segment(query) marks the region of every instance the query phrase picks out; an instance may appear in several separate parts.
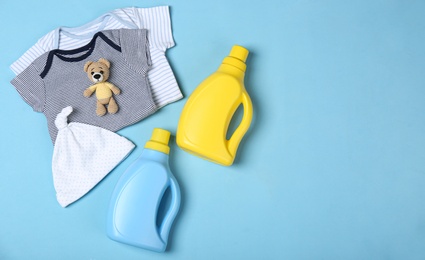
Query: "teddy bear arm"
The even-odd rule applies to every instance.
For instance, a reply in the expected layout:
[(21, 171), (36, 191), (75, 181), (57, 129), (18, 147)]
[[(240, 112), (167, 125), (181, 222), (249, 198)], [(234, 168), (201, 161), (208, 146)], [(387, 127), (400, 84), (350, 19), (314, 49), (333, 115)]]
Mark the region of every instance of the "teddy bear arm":
[(86, 97), (90, 97), (95, 91), (97, 86), (95, 85), (93, 85), (91, 86), (86, 89), (85, 90), (83, 94)]
[(110, 83), (107, 84), (108, 86), (115, 95), (119, 95), (120, 93), (120, 89), (114, 85)]

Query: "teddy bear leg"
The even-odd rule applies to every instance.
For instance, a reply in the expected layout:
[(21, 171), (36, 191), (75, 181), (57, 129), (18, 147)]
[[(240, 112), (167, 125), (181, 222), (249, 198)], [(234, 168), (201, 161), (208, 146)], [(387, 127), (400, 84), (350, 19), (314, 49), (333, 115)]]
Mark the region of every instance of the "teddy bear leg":
[(108, 112), (111, 114), (115, 114), (118, 110), (118, 106), (116, 102), (113, 97), (111, 97), (108, 105)]
[(102, 116), (106, 113), (106, 109), (104, 105), (98, 100), (97, 99), (97, 104), (96, 113), (98, 116)]

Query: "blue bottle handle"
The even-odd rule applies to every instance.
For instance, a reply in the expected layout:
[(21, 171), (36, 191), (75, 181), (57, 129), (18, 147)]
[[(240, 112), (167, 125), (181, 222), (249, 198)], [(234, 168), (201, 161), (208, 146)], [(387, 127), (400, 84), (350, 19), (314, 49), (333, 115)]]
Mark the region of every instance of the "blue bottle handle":
[(159, 229), (160, 236), (162, 240), (166, 243), (167, 243), (169, 232), (172, 224), (178, 212), (180, 205), (180, 190), (178, 185), (176, 181), (172, 175), (170, 178), (170, 188), (172, 200), (171, 201), (170, 206)]

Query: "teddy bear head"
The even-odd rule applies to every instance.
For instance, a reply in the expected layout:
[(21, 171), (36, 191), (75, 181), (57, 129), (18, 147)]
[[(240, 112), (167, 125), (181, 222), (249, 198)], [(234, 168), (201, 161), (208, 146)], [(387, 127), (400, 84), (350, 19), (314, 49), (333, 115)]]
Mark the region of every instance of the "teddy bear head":
[(97, 62), (89, 61), (86, 62), (84, 66), (84, 70), (87, 74), (88, 78), (93, 82), (96, 83), (108, 81), (110, 69), (109, 71), (110, 66), (110, 62), (104, 58), (100, 58)]

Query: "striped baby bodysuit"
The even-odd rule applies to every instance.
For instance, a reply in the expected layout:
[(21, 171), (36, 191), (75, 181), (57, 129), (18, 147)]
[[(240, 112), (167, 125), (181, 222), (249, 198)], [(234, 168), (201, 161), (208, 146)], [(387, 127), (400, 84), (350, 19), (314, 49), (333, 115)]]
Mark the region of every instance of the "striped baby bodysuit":
[(148, 76), (149, 81), (152, 91), (153, 99), (159, 108), (176, 101), (183, 97), (171, 68), (165, 55), (166, 50), (174, 46), (174, 42), (172, 34), (170, 14), (168, 5), (148, 8), (137, 8), (133, 7), (118, 9), (114, 10), (103, 15), (91, 22), (77, 28), (60, 27), (50, 32), (44, 36), (15, 62), (11, 66), (12, 71), (16, 74), (20, 73), (39, 56), (54, 49), (68, 50), (77, 48), (86, 45), (92, 38), (94, 34), (102, 30), (119, 29), (123, 28), (130, 29), (148, 29), (152, 66)]
[[(67, 106), (73, 107), (74, 113), (68, 117), (70, 122), (83, 123), (100, 127), (114, 132), (139, 121), (155, 112), (159, 108), (153, 100), (147, 77), (147, 73), (151, 66), (151, 62), (146, 29), (121, 29), (117, 30), (107, 30), (96, 33), (90, 42), (79, 48), (71, 50), (54, 50), (44, 54), (36, 59), (22, 72), (11, 81), (24, 100), (37, 112), (42, 112), (47, 118), (49, 133), (54, 144), (58, 132), (54, 122), (57, 115)], [(83, 94), (84, 90), (94, 84), (89, 79), (84, 69), (84, 65), (89, 61), (98, 61), (102, 57), (110, 62), (110, 75), (108, 81), (120, 89), (122, 93), (113, 96), (120, 109), (116, 114), (106, 114), (102, 116), (96, 116), (96, 97), (85, 98)]]

